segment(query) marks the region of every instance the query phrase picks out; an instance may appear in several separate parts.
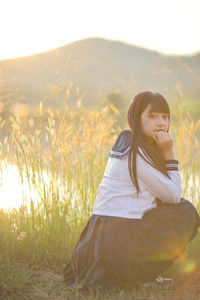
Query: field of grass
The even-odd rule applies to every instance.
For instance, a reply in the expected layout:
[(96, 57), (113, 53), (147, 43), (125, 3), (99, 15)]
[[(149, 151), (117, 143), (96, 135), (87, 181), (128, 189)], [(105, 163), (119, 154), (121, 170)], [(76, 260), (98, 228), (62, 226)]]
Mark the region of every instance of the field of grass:
[[(71, 292), (62, 282), (62, 272), (64, 265), (68, 262), (80, 234), (87, 222), (91, 214), (98, 186), (103, 174), (109, 150), (121, 128), (116, 125), (114, 118), (106, 107), (100, 111), (92, 111), (83, 109), (59, 111), (45, 110), (40, 106), (40, 115), (27, 117), (11, 116), (1, 120), (0, 126), (10, 132), (5, 137), (1, 145), (0, 183), (5, 175), (5, 170), (13, 166), (17, 167), (20, 184), (22, 188), (22, 202), (20, 208), (0, 209), (0, 299), (40, 299), (142, 299), (200, 299), (200, 279), (199, 236), (189, 244), (186, 250), (176, 263), (165, 274), (175, 279), (176, 287), (170, 291), (157, 291), (134, 288), (130, 290), (113, 291), (104, 294), (99, 290), (92, 290), (88, 293), (79, 291)], [(179, 108), (172, 115), (172, 128), (171, 132), (174, 138), (179, 167), (182, 180), (183, 192), (182, 196), (194, 203), (200, 212), (200, 120), (194, 120)], [(3, 197), (0, 201), (0, 207), (7, 202)], [(15, 200), (15, 194), (13, 190), (13, 197)]]

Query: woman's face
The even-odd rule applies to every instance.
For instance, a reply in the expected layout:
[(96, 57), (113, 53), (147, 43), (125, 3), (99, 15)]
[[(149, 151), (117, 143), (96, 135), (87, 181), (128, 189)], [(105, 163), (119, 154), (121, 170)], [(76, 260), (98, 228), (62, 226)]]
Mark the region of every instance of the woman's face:
[(169, 126), (169, 114), (165, 113), (155, 112), (150, 112), (151, 106), (151, 104), (150, 103), (142, 113), (140, 118), (141, 122), (141, 128), (144, 135), (148, 138), (152, 138), (153, 134), (157, 131), (163, 131), (168, 132)]

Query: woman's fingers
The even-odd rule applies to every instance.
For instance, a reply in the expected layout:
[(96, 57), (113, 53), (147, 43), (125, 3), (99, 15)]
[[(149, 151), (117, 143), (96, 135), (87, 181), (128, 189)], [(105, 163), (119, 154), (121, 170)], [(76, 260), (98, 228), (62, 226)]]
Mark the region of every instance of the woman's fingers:
[(172, 137), (168, 132), (160, 131), (159, 132), (155, 132), (153, 136), (153, 138), (160, 147), (165, 151), (165, 150), (168, 151), (172, 149), (173, 145), (173, 141)]

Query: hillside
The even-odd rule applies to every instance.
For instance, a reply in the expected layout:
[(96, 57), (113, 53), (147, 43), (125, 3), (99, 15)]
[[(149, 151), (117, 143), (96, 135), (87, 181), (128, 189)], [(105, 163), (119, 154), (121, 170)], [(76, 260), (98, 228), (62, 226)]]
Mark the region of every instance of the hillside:
[(50, 51), (26, 57), (0, 61), (0, 99), (1, 103), (11, 104), (15, 102), (31, 105), (38, 105), (42, 99), (46, 105), (52, 105), (57, 107), (61, 107), (67, 102), (73, 106), (77, 100), (82, 100), (82, 105), (87, 106), (98, 107), (102, 105), (103, 97), (114, 90), (119, 89), (128, 100), (139, 91), (149, 89), (159, 91), (169, 98), (181, 93), (187, 94), (191, 93), (198, 98), (200, 97), (200, 54), (191, 57), (181, 56), (166, 56), (156, 52), (120, 42), (97, 38), (91, 38), (78, 41)]

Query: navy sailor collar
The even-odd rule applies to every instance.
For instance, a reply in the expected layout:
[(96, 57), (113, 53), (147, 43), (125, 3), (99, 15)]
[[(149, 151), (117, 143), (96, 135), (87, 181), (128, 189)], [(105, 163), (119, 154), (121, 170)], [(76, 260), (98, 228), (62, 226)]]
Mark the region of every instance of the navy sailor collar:
[(130, 149), (131, 131), (128, 129), (124, 129), (126, 130), (121, 131), (117, 139), (109, 153), (109, 156), (112, 157), (121, 159), (121, 158), (125, 157), (128, 153)]

